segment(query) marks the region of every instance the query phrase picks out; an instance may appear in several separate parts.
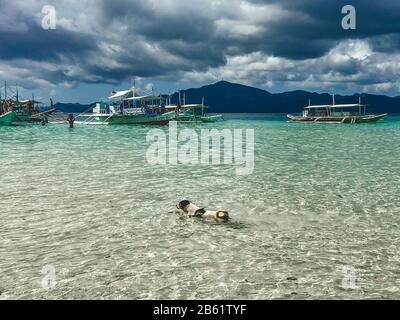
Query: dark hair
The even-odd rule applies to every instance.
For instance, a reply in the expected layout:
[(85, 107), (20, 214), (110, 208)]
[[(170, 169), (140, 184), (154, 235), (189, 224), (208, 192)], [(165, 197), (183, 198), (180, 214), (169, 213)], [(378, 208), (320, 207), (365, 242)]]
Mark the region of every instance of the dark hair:
[(191, 202), (188, 200), (183, 200), (179, 202), (178, 207), (183, 210), (184, 208), (188, 206)]

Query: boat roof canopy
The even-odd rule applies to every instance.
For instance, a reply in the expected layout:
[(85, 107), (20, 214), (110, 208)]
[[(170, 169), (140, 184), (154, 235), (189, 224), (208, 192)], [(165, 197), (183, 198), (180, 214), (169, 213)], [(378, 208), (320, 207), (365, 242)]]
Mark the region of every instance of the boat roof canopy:
[(332, 105), (331, 108), (348, 108), (357, 107), (364, 106), (366, 105), (358, 104), (340, 104), (336, 105)]
[(303, 109), (310, 109), (327, 108), (350, 108), (363, 106), (365, 105), (355, 104), (340, 104), (336, 105), (318, 105), (308, 106)]
[(313, 106), (309, 106), (305, 107), (305, 109), (309, 109), (320, 108), (327, 108), (331, 106), (329, 105), (311, 105)]
[[(201, 104), (184, 104), (186, 105), (181, 105), (180, 108), (192, 108), (196, 107), (200, 108), (201, 107), (208, 108), (208, 106), (204, 105), (204, 106)], [(165, 108), (168, 109), (174, 109), (178, 107), (178, 105), (166, 105)]]
[(148, 96), (138, 96), (126, 98), (125, 100), (146, 100), (144, 101), (153, 100), (157, 100), (162, 99), (158, 96), (146, 95)]
[(119, 98), (128, 96), (131, 92), (132, 94), (132, 90), (126, 90), (122, 91), (113, 92), (113, 94), (109, 97), (107, 98), (112, 99)]
[(181, 108), (189, 108), (198, 107), (202, 107), (207, 108), (204, 104), (204, 106), (201, 104), (184, 104), (186, 105), (182, 105)]
[(21, 101), (17, 101), (19, 102), (17, 103), (24, 104), (31, 102), (37, 104), (43, 103), (42, 102), (34, 100), (19, 100)]

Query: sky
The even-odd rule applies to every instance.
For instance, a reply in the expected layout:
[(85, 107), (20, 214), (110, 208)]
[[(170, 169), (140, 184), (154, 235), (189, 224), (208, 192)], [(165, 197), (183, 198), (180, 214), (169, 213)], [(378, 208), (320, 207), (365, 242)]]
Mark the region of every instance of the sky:
[[(33, 92), (37, 98), (47, 102), (51, 96), (55, 101), (89, 103), (108, 96), (111, 91), (130, 88), (134, 81), (139, 88), (153, 87), (156, 93), (174, 92), (178, 89), (197, 87), (223, 80), (254, 86), (272, 92), (303, 90), (344, 94), (363, 92), (396, 96), (400, 95), (400, 0), (369, 1), (365, 0), (312, 0), (250, 0), (244, 1), (232, 0), (58, 0), (0, 0), (0, 84), (6, 80), (11, 91), (18, 85), (20, 96), (29, 98)], [(355, 29), (342, 29), (342, 19), (347, 15), (342, 13), (342, 6), (351, 4), (355, 9)], [(55, 10), (52, 16), (43, 7), (51, 5)], [(44, 21), (49, 22), (50, 17), (52, 28), (43, 27)]]

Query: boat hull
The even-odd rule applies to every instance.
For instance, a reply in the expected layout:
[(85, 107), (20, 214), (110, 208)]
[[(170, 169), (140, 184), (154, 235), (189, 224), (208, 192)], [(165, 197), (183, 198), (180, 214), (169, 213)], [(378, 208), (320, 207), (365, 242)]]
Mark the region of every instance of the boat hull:
[(379, 121), (384, 119), (388, 114), (382, 114), (380, 115), (376, 115), (354, 116), (341, 116), (337, 117), (329, 116), (324, 116), (320, 117), (312, 116), (308, 117), (300, 116), (287, 115), (289, 122), (296, 122), (319, 123), (340, 123), (345, 124), (368, 123), (375, 123)]
[(17, 114), (15, 119), (13, 124), (22, 125), (40, 123), (41, 123), (44, 118), (56, 112), (56, 109), (52, 109), (47, 111), (31, 115), (29, 115), (25, 113), (21, 114)]
[(171, 121), (175, 120), (175, 112), (165, 114), (161, 115), (151, 116), (143, 114), (131, 114), (133, 115), (125, 114), (121, 114), (105, 115), (107, 114), (95, 116), (96, 121), (106, 124), (111, 125), (135, 124), (138, 125), (167, 125)]
[(174, 120), (180, 122), (196, 122), (200, 120), (197, 120), (195, 116), (191, 115), (177, 114), (179, 115), (176, 115)]
[(216, 122), (223, 121), (225, 120), (222, 115), (214, 115), (200, 116), (188, 115), (182, 114), (178, 114), (177, 116), (176, 114), (175, 120), (179, 122), (199, 122), (212, 123)]
[(211, 115), (207, 116), (204, 116), (199, 119), (203, 122), (211, 123), (216, 122), (223, 121), (225, 120), (222, 115)]
[(9, 112), (2, 115), (0, 115), (0, 126), (11, 126), (16, 117), (16, 113), (14, 112)]

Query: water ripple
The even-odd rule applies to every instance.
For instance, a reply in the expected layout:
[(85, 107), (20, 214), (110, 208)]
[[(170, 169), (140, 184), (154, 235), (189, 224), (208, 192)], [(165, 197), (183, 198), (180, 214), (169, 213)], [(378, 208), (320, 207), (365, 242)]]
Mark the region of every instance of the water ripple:
[[(77, 127), (71, 131), (63, 126), (51, 125), (47, 127), (0, 128), (1, 167), (0, 223), (0, 299), (16, 298), (21, 299), (219, 299), (271, 299), (400, 298), (399, 250), (400, 198), (398, 183), (400, 176), (400, 121), (394, 116), (383, 124), (351, 126), (287, 124), (282, 117), (263, 116), (251, 118), (234, 118), (227, 122), (218, 124), (219, 128), (254, 128), (256, 137), (254, 174), (247, 176), (236, 176), (233, 166), (149, 166), (145, 160), (147, 127)], [(186, 197), (203, 206), (228, 208), (233, 218), (229, 224), (204, 223), (196, 219), (188, 219), (173, 212), (175, 203)], [(57, 283), (53, 290), (43, 290), (41, 268), (48, 264), (55, 266)], [(343, 289), (343, 267), (352, 266), (356, 273), (356, 289)]]

